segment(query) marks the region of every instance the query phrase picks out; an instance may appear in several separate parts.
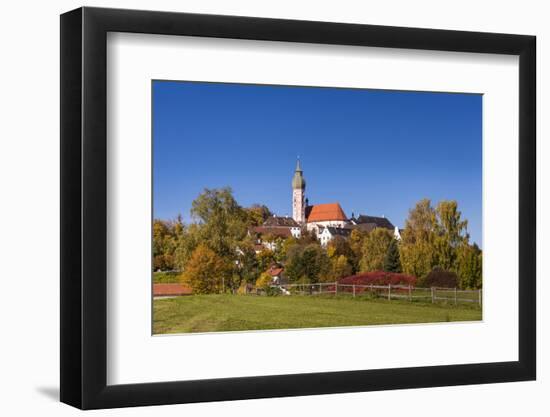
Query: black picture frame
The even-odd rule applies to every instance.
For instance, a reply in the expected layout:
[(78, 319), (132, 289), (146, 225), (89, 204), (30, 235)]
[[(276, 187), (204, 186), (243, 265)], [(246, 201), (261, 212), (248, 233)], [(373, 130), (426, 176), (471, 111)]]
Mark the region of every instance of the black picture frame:
[[(536, 38), (532, 36), (335, 23), (132, 10), (92, 8), (85, 7), (63, 14), (61, 20), (61, 310), (61, 401), (82, 409), (89, 409), (353, 392), (532, 380), (536, 378), (536, 93)], [(108, 32), (120, 32), (328, 44), (517, 55), (519, 62), (519, 361), (506, 362), (264, 376), (107, 386), (107, 287), (106, 283), (107, 233), (107, 180), (106, 42)]]

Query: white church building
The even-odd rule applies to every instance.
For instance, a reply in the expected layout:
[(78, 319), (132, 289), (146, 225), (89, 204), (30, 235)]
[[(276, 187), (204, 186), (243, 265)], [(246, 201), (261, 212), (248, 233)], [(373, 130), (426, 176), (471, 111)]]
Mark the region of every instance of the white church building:
[(283, 238), (292, 237), (299, 238), (303, 229), (314, 232), (321, 245), (325, 246), (337, 236), (348, 237), (354, 229), (369, 232), (377, 228), (384, 228), (392, 231), (396, 240), (401, 238), (399, 229), (392, 224), (385, 216), (380, 217), (365, 215), (353, 216), (349, 219), (338, 202), (321, 204), (311, 205), (305, 195), (306, 183), (299, 159), (298, 158), (292, 181), (292, 218), (274, 216), (266, 220), (263, 225), (252, 228), (249, 232), (255, 234), (257, 238), (257, 251), (260, 251), (262, 246), (272, 249), (274, 243), (261, 237), (278, 237)]
[(336, 236), (348, 237), (353, 229), (357, 229), (369, 232), (374, 229), (380, 227), (392, 230), (396, 239), (401, 239), (399, 229), (392, 224), (387, 218), (374, 216), (360, 215), (356, 218), (352, 215), (349, 219), (338, 202), (332, 203), (309, 205), (309, 202), (305, 195), (306, 183), (299, 160), (298, 159), (292, 182), (292, 206), (293, 218), (296, 222), (309, 231), (315, 232), (317, 237), (323, 246), (325, 245)]

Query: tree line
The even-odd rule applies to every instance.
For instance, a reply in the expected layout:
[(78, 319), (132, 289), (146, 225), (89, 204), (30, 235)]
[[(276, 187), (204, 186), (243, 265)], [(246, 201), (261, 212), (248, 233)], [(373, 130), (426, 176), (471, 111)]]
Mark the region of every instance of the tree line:
[(180, 216), (170, 221), (155, 219), (153, 223), (153, 267), (155, 271), (176, 270), (181, 271), (181, 280), (196, 293), (234, 292), (245, 285), (268, 286), (271, 278), (266, 272), (272, 264), (277, 263), (284, 265), (286, 275), (291, 282), (302, 283), (331, 282), (356, 273), (375, 271), (402, 272), (419, 277), (419, 287), (432, 271), (441, 270), (455, 274), (460, 288), (480, 288), (482, 284), (482, 251), (475, 245), (470, 244), (467, 232), (467, 221), (463, 219), (455, 201), (442, 201), (433, 208), (429, 199), (421, 200), (410, 210), (400, 242), (395, 239), (392, 231), (379, 227), (368, 233), (354, 228), (348, 238), (336, 237), (323, 249), (313, 233), (304, 232), (300, 238), (267, 236), (262, 239), (274, 242), (271, 249), (264, 248), (257, 254), (255, 248), (255, 237), (247, 232), (251, 227), (261, 225), (272, 214), (268, 207), (259, 204), (244, 208), (236, 201), (230, 188), (206, 189), (193, 201), (191, 211), (193, 222), (185, 224)]

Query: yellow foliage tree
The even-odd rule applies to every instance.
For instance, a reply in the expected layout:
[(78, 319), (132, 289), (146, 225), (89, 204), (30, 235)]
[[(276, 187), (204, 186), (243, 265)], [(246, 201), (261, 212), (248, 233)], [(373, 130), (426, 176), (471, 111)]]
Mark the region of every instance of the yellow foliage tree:
[(192, 288), (193, 292), (196, 294), (218, 293), (223, 291), (225, 282), (229, 282), (231, 275), (231, 265), (204, 244), (200, 244), (193, 252), (184, 272), (181, 277), (182, 283)]
[(349, 262), (345, 255), (341, 255), (332, 259), (332, 277), (336, 280), (346, 276), (352, 275), (353, 271), (352, 265)]
[(272, 276), (266, 272), (263, 272), (257, 280), (255, 284), (256, 288), (261, 289), (267, 289), (272, 283)]
[(383, 228), (376, 228), (368, 234), (364, 240), (362, 250), (362, 257), (360, 261), (360, 268), (362, 272), (376, 271), (383, 270), (385, 257), (389, 246), (393, 238), (393, 236), (390, 230)]
[(437, 222), (436, 213), (429, 199), (423, 199), (416, 204), (414, 208), (409, 211), (409, 215), (406, 221), (405, 229), (401, 235), (400, 255), (403, 272), (413, 275), (420, 278), (426, 276), (432, 269), (435, 264), (435, 257), (434, 241), (436, 237)]

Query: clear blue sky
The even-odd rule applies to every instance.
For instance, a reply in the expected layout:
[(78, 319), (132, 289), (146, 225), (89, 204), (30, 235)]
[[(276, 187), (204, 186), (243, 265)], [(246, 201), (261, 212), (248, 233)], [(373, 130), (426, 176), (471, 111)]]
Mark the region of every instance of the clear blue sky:
[(420, 199), (429, 197), (434, 205), (441, 199), (456, 199), (464, 216), (469, 222), (469, 232), (473, 241), (481, 245), (482, 187), (482, 95), (324, 88), (183, 82), (153, 81), (153, 150), (154, 218), (171, 219), (180, 214), (189, 222), (191, 202), (203, 189), (230, 186), (240, 205), (265, 204), (278, 215), (291, 215), (291, 181), (298, 154), (301, 160), (307, 185), (306, 194), (311, 204), (339, 202), (348, 216), (354, 213), (389, 217), (393, 224), (402, 228), (409, 210)]

